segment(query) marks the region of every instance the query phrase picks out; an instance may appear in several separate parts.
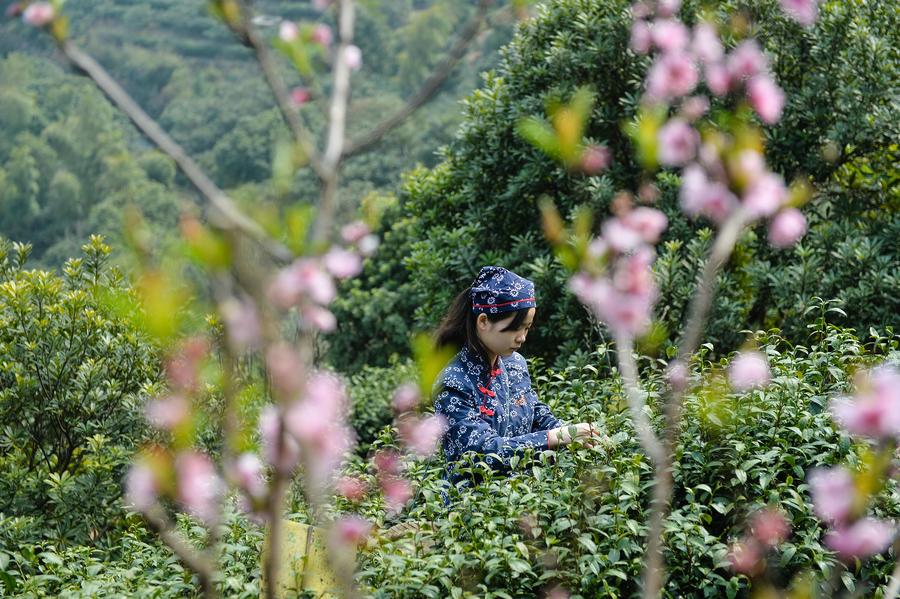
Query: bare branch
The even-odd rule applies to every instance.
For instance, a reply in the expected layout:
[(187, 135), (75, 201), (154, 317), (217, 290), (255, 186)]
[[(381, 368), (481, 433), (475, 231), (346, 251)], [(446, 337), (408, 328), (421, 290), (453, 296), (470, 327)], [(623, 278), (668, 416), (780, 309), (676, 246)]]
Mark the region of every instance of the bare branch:
[[(661, 448), (663, 460), (655, 465), (654, 486), (648, 528), (648, 543), (642, 588), (643, 596), (648, 599), (659, 597), (664, 582), (665, 572), (662, 553), (662, 536), (664, 523), (672, 493), (672, 454), (676, 445), (683, 403), (683, 389), (672, 388), (667, 399), (665, 410), (665, 431)], [(698, 346), (702, 332), (705, 327), (715, 293), (718, 274), (730, 256), (741, 232), (750, 219), (740, 206), (723, 225), (716, 237), (691, 303), (688, 319), (677, 358), (686, 368)]]
[(128, 94), (106, 71), (103, 67), (69, 40), (63, 40), (58, 47), (72, 64), (94, 81), (104, 94), (156, 145), (165, 153), (172, 158), (195, 187), (210, 203), (214, 209), (213, 216), (218, 226), (224, 229), (239, 231), (252, 239), (262, 247), (270, 256), (279, 261), (286, 262), (292, 260), (292, 253), (285, 247), (272, 240), (257, 223), (242, 213), (233, 202), (206, 174), (193, 160), (178, 143), (173, 140)]
[(316, 222), (311, 231), (311, 240), (314, 245), (319, 245), (328, 239), (336, 211), (340, 160), (343, 154), (347, 109), (350, 93), (350, 67), (346, 59), (347, 48), (352, 44), (355, 12), (354, 2), (350, 0), (338, 0), (338, 28), (339, 42), (336, 49), (333, 71), (333, 86), (329, 109), (329, 126), (326, 145), (322, 160), (323, 173), (320, 177), (322, 185)]
[(360, 138), (349, 143), (343, 157), (349, 157), (364, 152), (381, 141), (384, 136), (401, 124), (434, 96), (463, 56), (466, 50), (479, 31), (486, 18), (489, 7), (493, 4), (493, 0), (480, 0), (477, 13), (464, 27), (456, 42), (444, 58), (425, 81), (415, 95), (411, 96), (403, 107)]
[(619, 335), (616, 339), (618, 364), (622, 377), (630, 413), (641, 445), (656, 468), (665, 463), (666, 459), (664, 449), (652, 428), (650, 420), (644, 410), (645, 404), (644, 395), (640, 388), (636, 364), (633, 353), (633, 346), (632, 339), (626, 335)]
[(156, 506), (144, 514), (146, 519), (150, 526), (185, 565), (191, 570), (197, 574), (205, 597), (211, 598), (217, 595), (212, 579), (214, 568), (213, 564), (207, 556), (188, 545), (178, 533), (174, 531), (170, 523), (160, 507)]
[(235, 32), (242, 35), (250, 47), (254, 50), (258, 62), (275, 99), (284, 120), (289, 127), (296, 142), (303, 150), (312, 168), (320, 178), (323, 177), (322, 167), (314, 141), (314, 137), (311, 132), (306, 129), (290, 100), (288, 91), (283, 80), (279, 74), (267, 44), (260, 39), (256, 30), (252, 23), (252, 16), (251, 9), (245, 0), (238, 0), (241, 16), (240, 30)]

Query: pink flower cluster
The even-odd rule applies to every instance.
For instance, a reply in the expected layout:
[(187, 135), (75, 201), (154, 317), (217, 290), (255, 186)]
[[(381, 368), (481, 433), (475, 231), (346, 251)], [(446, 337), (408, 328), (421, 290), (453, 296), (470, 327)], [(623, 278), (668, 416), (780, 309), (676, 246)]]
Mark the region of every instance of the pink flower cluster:
[(751, 218), (772, 218), (769, 229), (769, 239), (772, 245), (781, 248), (791, 246), (806, 232), (806, 220), (799, 211), (784, 205), (789, 196), (783, 178), (767, 170), (765, 161), (759, 151), (732, 147), (727, 139), (714, 136), (704, 140), (692, 123), (709, 109), (709, 101), (704, 95), (692, 95), (703, 77), (709, 90), (718, 97), (742, 91), (745, 98), (764, 122), (774, 124), (780, 119), (785, 100), (784, 94), (770, 74), (768, 58), (754, 39), (746, 39), (726, 53), (715, 26), (708, 22), (699, 22), (691, 31), (674, 16), (678, 9), (678, 3), (655, 3), (639, 2), (633, 6), (634, 21), (631, 34), (631, 48), (638, 53), (657, 53), (647, 75), (646, 98), (656, 104), (680, 104), (679, 114), (664, 124), (657, 133), (657, 159), (663, 167), (683, 167), (680, 199), (682, 208), (690, 216), (702, 216), (721, 224), (741, 205)]
[(395, 513), (399, 512), (413, 496), (413, 488), (411, 483), (400, 475), (403, 467), (401, 456), (396, 450), (384, 449), (375, 454), (372, 461), (375, 467), (379, 486), (383, 494), (388, 512)]
[[(837, 466), (830, 468), (816, 468), (809, 473), (808, 482), (816, 515), (831, 526), (825, 538), (826, 545), (836, 552), (841, 560), (862, 559), (881, 552), (893, 541), (897, 531), (892, 523), (864, 516), (864, 508), (868, 499), (858, 491), (854, 475), (845, 467)], [(900, 372), (893, 366), (883, 365), (870, 371), (862, 371), (858, 377), (856, 395), (850, 398), (844, 397), (831, 402), (831, 411), (836, 421), (849, 433), (893, 445), (900, 436)]]
[(790, 525), (783, 512), (775, 508), (766, 508), (755, 513), (750, 520), (750, 533), (733, 545), (729, 554), (729, 558), (733, 570), (751, 577), (760, 574), (765, 568), (765, 558), (766, 552), (780, 545), (790, 534)]
[(728, 370), (728, 379), (733, 388), (739, 391), (747, 391), (754, 388), (767, 385), (770, 380), (770, 373), (768, 363), (765, 356), (757, 351), (746, 351), (738, 354), (732, 361)]
[(831, 402), (831, 411), (835, 419), (848, 433), (875, 439), (893, 439), (900, 438), (900, 371), (891, 366), (883, 366), (861, 374), (856, 395), (851, 398), (844, 397)]
[(152, 509), (161, 497), (173, 496), (187, 512), (193, 515), (209, 526), (214, 525), (217, 521), (220, 502), (225, 490), (224, 482), (217, 472), (214, 462), (207, 454), (194, 450), (181, 451), (172, 458), (169, 454), (157, 448), (144, 452), (131, 466), (125, 478), (125, 496), (127, 503), (139, 511), (146, 512)]
[(822, 468), (815, 469), (809, 474), (808, 481), (816, 514), (832, 526), (825, 538), (825, 544), (837, 553), (840, 559), (848, 562), (857, 558), (863, 559), (884, 551), (893, 540), (896, 532), (894, 526), (886, 521), (865, 517), (858, 517), (860, 499), (857, 492), (853, 476), (848, 470), (841, 466), (828, 469)]
[(338, 323), (327, 306), (335, 299), (337, 291), (335, 279), (347, 279), (355, 276), (362, 271), (362, 257), (371, 255), (378, 246), (377, 236), (371, 235), (365, 223), (357, 222), (346, 226), (341, 230), (344, 240), (355, 247), (342, 248), (334, 246), (322, 256), (301, 258), (277, 273), (269, 287), (269, 298), (273, 305), (284, 310), (297, 306), (303, 326), (309, 330), (332, 332)]
[(610, 266), (599, 274), (592, 274), (586, 271), (580, 272), (570, 279), (569, 286), (578, 299), (590, 309), (618, 335), (633, 337), (644, 333), (650, 324), (652, 307), (658, 292), (652, 276), (652, 265), (655, 255), (651, 245), (658, 242), (668, 223), (664, 214), (658, 210), (647, 207), (628, 208), (620, 215), (607, 220), (602, 226), (602, 236), (591, 243), (589, 253), (600, 263), (607, 262)]

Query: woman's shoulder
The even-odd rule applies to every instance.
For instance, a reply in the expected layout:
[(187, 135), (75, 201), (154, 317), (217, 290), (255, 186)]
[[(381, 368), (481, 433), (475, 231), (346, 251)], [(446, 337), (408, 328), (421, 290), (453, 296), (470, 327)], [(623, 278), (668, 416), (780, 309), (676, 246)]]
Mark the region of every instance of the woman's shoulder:
[(475, 388), (468, 375), (469, 368), (466, 362), (466, 356), (464, 351), (459, 351), (441, 371), (436, 378), (433, 387), (433, 393), (436, 394), (445, 389), (454, 389), (465, 392)]

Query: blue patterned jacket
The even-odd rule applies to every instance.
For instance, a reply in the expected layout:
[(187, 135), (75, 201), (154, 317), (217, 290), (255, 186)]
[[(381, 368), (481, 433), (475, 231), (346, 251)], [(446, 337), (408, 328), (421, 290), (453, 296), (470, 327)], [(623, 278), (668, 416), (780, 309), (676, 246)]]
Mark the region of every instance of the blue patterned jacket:
[(442, 444), (449, 471), (449, 481), (454, 484), (466, 478), (452, 467), (467, 451), (474, 451), (494, 470), (502, 472), (509, 470), (511, 457), (523, 453), (524, 448), (532, 448), (536, 451), (548, 449), (548, 430), (566, 424), (553, 416), (548, 407), (537, 399), (537, 394), (532, 387), (526, 361), (518, 352), (507, 358), (498, 357), (498, 367), (492, 371), (478, 354), (464, 346), (439, 375), (435, 383), (435, 413), (443, 415), (447, 420), (447, 428), (442, 439)]

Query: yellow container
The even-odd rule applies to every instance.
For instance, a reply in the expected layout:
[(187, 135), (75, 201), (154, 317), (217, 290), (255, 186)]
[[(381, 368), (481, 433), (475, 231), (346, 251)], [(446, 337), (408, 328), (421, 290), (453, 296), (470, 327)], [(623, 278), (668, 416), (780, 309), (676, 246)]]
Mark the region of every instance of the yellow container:
[[(302, 591), (310, 591), (317, 597), (324, 599), (340, 596), (339, 586), (335, 576), (328, 566), (326, 549), (321, 529), (304, 524), (282, 520), (282, 537), (278, 554), (277, 579), (275, 583), (275, 598), (280, 599), (295, 599)], [(264, 567), (261, 579), (261, 598), (265, 599), (267, 584)], [(263, 550), (262, 564), (265, 564), (267, 541)]]

